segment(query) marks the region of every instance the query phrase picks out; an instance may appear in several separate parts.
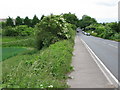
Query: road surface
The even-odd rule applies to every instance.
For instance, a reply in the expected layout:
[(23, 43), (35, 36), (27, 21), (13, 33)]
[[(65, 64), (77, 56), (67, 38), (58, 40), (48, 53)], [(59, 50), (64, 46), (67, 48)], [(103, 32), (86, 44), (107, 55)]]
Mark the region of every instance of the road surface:
[(83, 34), (82, 33), (81, 31), (78, 33), (77, 34), (79, 37), (80, 38), (90, 47), (97, 56), (104, 64), (111, 72), (119, 81), (120, 79), (118, 76), (119, 73), (120, 76), (120, 72), (118, 73), (118, 42), (110, 40), (108, 40), (92, 36), (87, 36)]
[(86, 47), (82, 40), (81, 40), (79, 35), (76, 35), (75, 39), (74, 52), (73, 50), (72, 64), (70, 64), (74, 67), (74, 71), (72, 71), (69, 75), (70, 78), (71, 76), (71, 79), (68, 79), (67, 82), (71, 89), (72, 88), (112, 88), (116, 87), (113, 83), (109, 82), (109, 81), (102, 72), (96, 63), (94, 59)]

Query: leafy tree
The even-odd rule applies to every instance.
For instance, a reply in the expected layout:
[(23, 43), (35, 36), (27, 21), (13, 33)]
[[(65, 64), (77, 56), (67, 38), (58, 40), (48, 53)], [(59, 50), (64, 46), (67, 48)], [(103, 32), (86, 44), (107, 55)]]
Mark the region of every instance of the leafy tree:
[(35, 14), (32, 20), (32, 27), (34, 27), (38, 22), (39, 24), (39, 20), (37, 16)]
[(63, 14), (64, 19), (65, 18), (67, 22), (75, 25), (78, 26), (78, 21), (79, 21), (76, 15), (75, 14), (71, 14), (70, 12), (67, 14)]
[(36, 46), (39, 50), (40, 49), (44, 46), (49, 46), (49, 45), (58, 41), (62, 39), (68, 39), (72, 38), (72, 34), (74, 26), (73, 28), (73, 24), (67, 23), (64, 18), (63, 15), (49, 15), (51, 16), (44, 17), (41, 22), (36, 25), (36, 34), (35, 32), (36, 36)]
[(119, 32), (119, 27), (117, 22), (111, 22), (113, 23), (108, 23), (105, 25), (110, 27), (112, 31), (117, 32)]
[(27, 17), (25, 17), (24, 21), (24, 25), (31, 26), (31, 20)]
[(14, 23), (12, 18), (10, 16), (8, 19), (7, 17), (6, 26), (14, 26)]
[(83, 15), (81, 20), (79, 21), (79, 25), (80, 27), (85, 29), (85, 27), (89, 26), (89, 25), (97, 23), (97, 21), (93, 18), (89, 17), (91, 16)]
[(19, 17), (21, 16), (17, 16), (15, 21), (16, 25), (22, 25), (23, 24), (23, 20)]

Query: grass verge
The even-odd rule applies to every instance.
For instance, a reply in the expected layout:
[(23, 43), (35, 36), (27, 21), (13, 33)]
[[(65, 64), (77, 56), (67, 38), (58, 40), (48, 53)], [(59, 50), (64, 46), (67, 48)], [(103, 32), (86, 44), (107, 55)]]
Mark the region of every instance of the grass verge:
[(45, 48), (40, 51), (34, 52), (34, 50), (32, 51), (26, 52), (20, 55), (15, 56), (4, 61), (3, 62), (3, 80), (2, 87), (5, 88), (67, 88), (68, 86), (65, 81), (67, 78), (67, 73), (71, 71), (72, 69), (71, 65), (73, 47), (74, 43), (73, 40), (61, 40), (63, 41), (56, 42), (56, 43), (51, 45), (47, 48)]

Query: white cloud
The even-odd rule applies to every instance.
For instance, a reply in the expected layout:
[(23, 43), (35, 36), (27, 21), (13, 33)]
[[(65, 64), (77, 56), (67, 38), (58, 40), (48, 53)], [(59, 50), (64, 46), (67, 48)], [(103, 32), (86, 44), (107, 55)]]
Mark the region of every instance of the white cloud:
[(69, 12), (74, 13), (80, 18), (85, 14), (90, 15), (92, 17), (96, 18), (97, 20), (102, 19), (100, 20), (107, 18), (115, 18), (117, 21), (118, 13), (118, 4), (117, 6), (118, 0), (2, 0), (0, 3), (0, 12), (1, 10), (0, 18), (5, 18), (9, 16), (16, 18), (16, 16), (20, 16), (24, 18), (25, 16), (29, 16), (31, 19), (34, 15), (35, 14), (40, 18), (42, 14), (47, 15), (49, 15), (51, 13), (56, 14), (67, 13)]

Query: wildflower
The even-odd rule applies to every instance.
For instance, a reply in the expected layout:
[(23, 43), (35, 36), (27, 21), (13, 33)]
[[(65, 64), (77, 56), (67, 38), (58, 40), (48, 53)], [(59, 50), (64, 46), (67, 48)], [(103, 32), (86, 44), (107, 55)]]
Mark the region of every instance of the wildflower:
[(43, 87), (42, 83), (40, 86), (41, 87)]
[(52, 88), (53, 88), (53, 85), (51, 85), (47, 87)]

